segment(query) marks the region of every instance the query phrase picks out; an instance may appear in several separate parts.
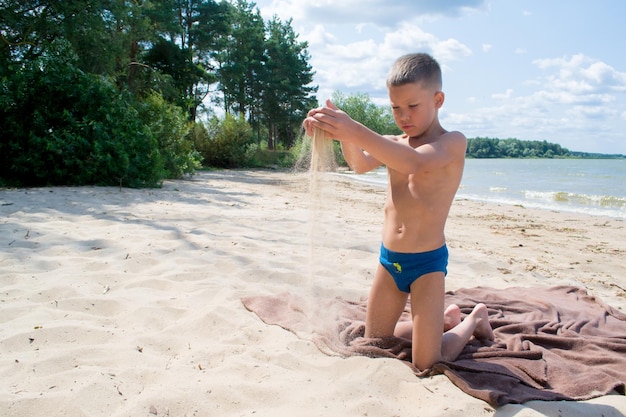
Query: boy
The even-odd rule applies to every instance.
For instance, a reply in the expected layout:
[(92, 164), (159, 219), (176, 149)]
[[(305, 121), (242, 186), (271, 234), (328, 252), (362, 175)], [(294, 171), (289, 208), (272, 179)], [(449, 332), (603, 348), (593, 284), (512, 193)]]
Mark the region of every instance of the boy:
[[(326, 131), (328, 136), (340, 141), (343, 154), (350, 167), (359, 174), (386, 165), (388, 172), (388, 192), (384, 210), (384, 220), (380, 260), (368, 299), (366, 318), (365, 337), (383, 337), (393, 335), (412, 339), (412, 363), (422, 371), (442, 360), (450, 361), (455, 359), (472, 336), (490, 340), (494, 338), (485, 305), (479, 303), (461, 323), (458, 307), (453, 306), (444, 312), (445, 280), (448, 253), (445, 243), (444, 228), (450, 207), (462, 177), (467, 140), (461, 132), (448, 132), (439, 124), (438, 111), (444, 103), (440, 65), (429, 55), (420, 53), (402, 56), (393, 64), (387, 79), (388, 93), (395, 123), (405, 134), (397, 136), (381, 136), (355, 121), (327, 100), (327, 106), (311, 110), (303, 124), (310, 134), (315, 127)], [(412, 323), (397, 323), (410, 295)]]

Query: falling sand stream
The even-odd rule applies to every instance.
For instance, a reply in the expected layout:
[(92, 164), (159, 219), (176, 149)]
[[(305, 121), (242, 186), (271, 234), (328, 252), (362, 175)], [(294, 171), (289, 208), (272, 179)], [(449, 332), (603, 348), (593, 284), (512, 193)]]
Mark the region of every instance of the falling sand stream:
[[(324, 173), (333, 171), (336, 167), (333, 145), (333, 140), (327, 137), (324, 131), (319, 129), (314, 129), (312, 136), (303, 138), (302, 148), (295, 168), (300, 171), (308, 169), (309, 177), (309, 197), (308, 242), (308, 264), (306, 282), (303, 296), (313, 304), (318, 295), (315, 284), (317, 272), (325, 262), (324, 250), (325, 226), (329, 223), (323, 217), (324, 187)], [(318, 317), (308, 317), (310, 323), (328, 319), (317, 316)], [(316, 311), (316, 306), (311, 305), (308, 311)]]

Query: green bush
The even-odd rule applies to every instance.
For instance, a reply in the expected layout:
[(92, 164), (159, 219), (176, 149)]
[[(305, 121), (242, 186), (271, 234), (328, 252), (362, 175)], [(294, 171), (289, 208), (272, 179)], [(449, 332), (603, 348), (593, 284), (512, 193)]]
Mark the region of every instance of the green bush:
[(204, 161), (204, 165), (219, 168), (233, 168), (245, 166), (249, 165), (249, 150), (253, 143), (253, 130), (243, 117), (235, 117), (227, 113), (223, 120), (216, 117), (212, 118), (203, 128), (196, 127), (194, 137), (196, 148), (202, 156)]
[(376, 105), (367, 94), (359, 93), (351, 94), (347, 96), (338, 91), (334, 91), (332, 99), (334, 104), (353, 118), (375, 132), (382, 134), (401, 134), (402, 132), (397, 126), (394, 121), (390, 106), (384, 106)]
[(99, 76), (87, 74), (76, 68), (74, 55), (66, 43), (58, 42), (40, 58), (23, 65), (3, 78), (3, 87), (0, 91), (0, 103), (4, 104), (0, 109), (0, 177), (5, 184), (30, 185), (79, 185), (83, 184), (124, 185), (133, 187), (159, 186), (165, 173), (163, 159), (152, 131), (142, 123), (136, 108), (137, 102), (130, 94), (120, 93), (112, 82)]
[(272, 150), (264, 148), (254, 143), (249, 149), (249, 164), (255, 167), (270, 167), (289, 168), (293, 166), (295, 162), (292, 151), (282, 150)]
[(159, 151), (163, 158), (166, 178), (180, 178), (187, 174), (193, 174), (201, 165), (201, 155), (195, 150), (193, 141), (190, 136), (191, 124), (187, 119), (185, 112), (179, 107), (165, 101), (161, 95), (152, 92), (139, 105), (141, 119), (157, 142)]

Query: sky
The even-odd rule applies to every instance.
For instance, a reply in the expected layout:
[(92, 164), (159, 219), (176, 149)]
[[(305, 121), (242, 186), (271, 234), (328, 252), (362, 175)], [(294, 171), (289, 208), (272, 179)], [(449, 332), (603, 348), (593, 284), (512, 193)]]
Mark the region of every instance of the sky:
[(315, 71), (314, 84), (320, 86), (316, 97), (322, 102), (336, 90), (345, 94), (364, 93), (379, 105), (389, 105), (385, 83), (388, 70), (395, 59), (407, 53), (426, 52), (438, 60), (442, 68), (445, 102), (439, 114), (444, 129), (461, 131), (468, 137), (517, 138), (523, 140), (547, 140), (574, 151), (626, 154), (626, 26), (623, 21), (626, 16), (626, 2), (621, 0), (415, 0), (257, 0), (256, 6), (266, 20), (276, 16), (285, 21), (292, 19), (291, 25), (301, 41), (308, 42), (309, 62)]

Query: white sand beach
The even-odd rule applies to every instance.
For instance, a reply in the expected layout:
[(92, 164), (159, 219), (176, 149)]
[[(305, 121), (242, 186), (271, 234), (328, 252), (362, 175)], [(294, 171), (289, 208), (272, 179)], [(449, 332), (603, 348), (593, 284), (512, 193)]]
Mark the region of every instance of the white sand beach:
[[(252, 170), (200, 172), (190, 180), (167, 181), (161, 189), (122, 189), (114, 187), (60, 187), (0, 190), (0, 415), (10, 417), (178, 416), (465, 416), (625, 416), (626, 397), (616, 394), (580, 402), (532, 402), (495, 408), (461, 391), (442, 375), (420, 379), (401, 360), (360, 357), (343, 358), (324, 354), (309, 340), (265, 323), (242, 306), (241, 297), (291, 291), (313, 300), (321, 296), (357, 300), (367, 296), (378, 256), (385, 190), (335, 174), (324, 174), (317, 197), (311, 195), (309, 174)], [(447, 288), (575, 285), (583, 287), (609, 305), (626, 312), (626, 225), (623, 220), (458, 200), (454, 203), (446, 229), (450, 256)]]

